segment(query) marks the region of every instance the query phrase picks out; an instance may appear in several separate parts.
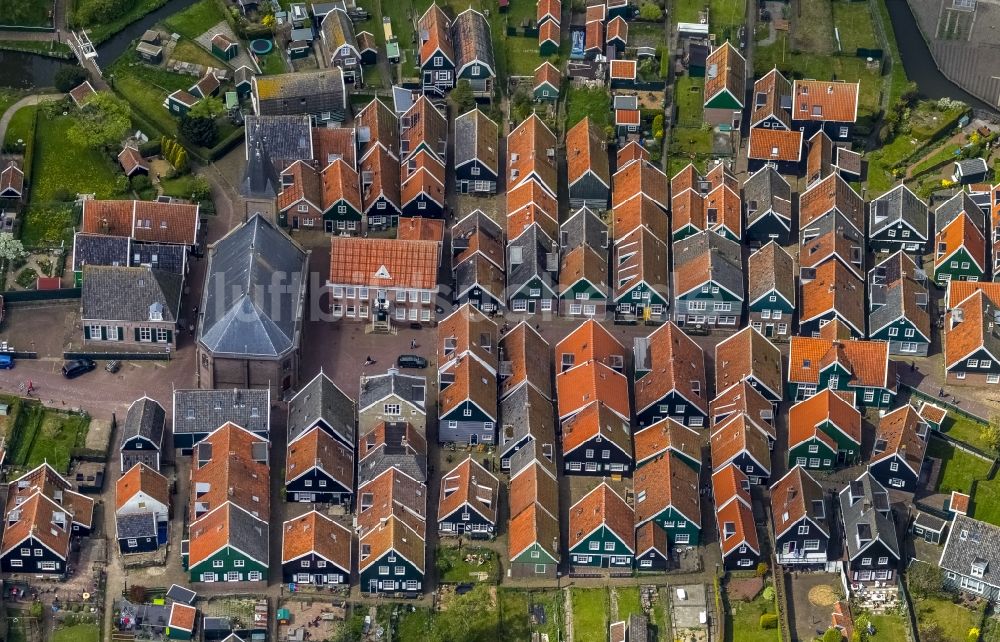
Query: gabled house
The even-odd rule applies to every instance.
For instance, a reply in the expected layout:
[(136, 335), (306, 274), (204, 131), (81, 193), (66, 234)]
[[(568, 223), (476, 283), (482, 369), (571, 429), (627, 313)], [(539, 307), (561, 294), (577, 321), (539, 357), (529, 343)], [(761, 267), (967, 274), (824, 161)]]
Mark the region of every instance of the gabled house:
[(447, 151), (448, 139), (448, 120), (426, 96), (421, 96), (413, 104), (399, 119), (400, 162), (404, 164), (420, 152), (426, 152), (440, 165), (444, 166)]
[(918, 414), (923, 421), (928, 424), (930, 429), (937, 432), (941, 431), (943, 423), (947, 416), (947, 410), (943, 407), (927, 401), (923, 401), (918, 408)]
[(400, 193), (401, 215), (409, 217), (421, 216), (440, 217), (444, 214), (446, 172), (444, 166), (428, 151), (422, 149), (410, 156), (401, 166)]
[(609, 248), (611, 244), (608, 226), (599, 216), (588, 208), (582, 207), (573, 212), (559, 225), (559, 243), (561, 255), (565, 257), (568, 253), (582, 246), (586, 246), (603, 257), (607, 258)]
[(774, 167), (765, 166), (751, 174), (743, 184), (743, 203), (745, 214), (745, 236), (748, 241), (763, 245), (772, 240), (783, 246), (789, 241), (791, 229), (791, 189), (789, 184)]
[[(557, 175), (555, 150), (557, 145), (556, 137), (537, 115), (533, 114), (518, 125), (507, 137), (508, 166), (509, 170), (507, 183), (508, 193), (525, 182), (534, 181), (554, 199), (557, 194)], [(508, 212), (512, 214), (513, 210), (508, 203)]]
[(771, 447), (776, 439), (776, 432), (774, 426), (774, 411), (773, 404), (745, 380), (721, 392), (710, 402), (710, 426), (714, 428), (738, 413), (743, 415), (760, 430), (767, 435)]
[(352, 563), (352, 532), (344, 525), (317, 511), (313, 510), (298, 517), (285, 521), (282, 527), (282, 582), (332, 588), (350, 585)]
[(116, 535), (119, 550), (123, 555), (155, 551), (168, 541), (170, 509), (170, 486), (168, 480), (154, 469), (143, 463), (136, 463), (116, 481), (115, 513), (116, 523)]
[(489, 23), (484, 15), (470, 7), (457, 15), (451, 27), (453, 44), (457, 58), (455, 68), (456, 83), (464, 80), (469, 83), (474, 96), (482, 98), (492, 98), (493, 88), (497, 68), (494, 58), (493, 45)]
[(557, 343), (554, 349), (558, 372), (564, 372), (577, 365), (590, 361), (595, 361), (610, 367), (620, 373), (625, 371), (625, 347), (612, 332), (593, 319), (584, 321)]
[(587, 207), (597, 210), (607, 209), (610, 197), (611, 179), (605, 134), (586, 116), (567, 131), (565, 136), (567, 172), (570, 204), (571, 208)]
[(83, 269), (83, 285), (81, 294), (80, 321), (83, 328), (83, 341), (90, 345), (115, 345), (127, 350), (127, 346), (157, 346), (168, 351), (174, 346), (183, 288), (183, 276), (169, 271), (140, 267), (85, 265)]
[(665, 530), (670, 546), (699, 546), (702, 527), (699, 487), (699, 472), (672, 452), (667, 452), (645, 463), (637, 468), (633, 476), (636, 529), (641, 529), (648, 521)]
[(634, 512), (631, 506), (604, 481), (572, 505), (569, 511), (569, 537), (567, 546), (572, 567), (620, 569), (631, 569), (635, 550)]
[(629, 422), (616, 413), (611, 407), (600, 401), (589, 404), (579, 412), (563, 421), (561, 426), (564, 469), (565, 474), (582, 474), (603, 476), (629, 474), (633, 467), (632, 447)]
[[(615, 59), (609, 60), (609, 84), (612, 89), (632, 89), (635, 85), (638, 73), (638, 60)], [(616, 44), (609, 42), (607, 48), (614, 48)], [(620, 37), (616, 41), (620, 43)]]
[(455, 157), (453, 163), (455, 173), (456, 189), (457, 193), (495, 194), (500, 170), (499, 159), (498, 126), (479, 109), (473, 109), (457, 117), (454, 122), (455, 140)]
[(418, 62), (422, 75), (421, 89), (424, 94), (432, 93), (440, 97), (454, 87), (457, 64), (457, 58), (451, 31), (451, 21), (439, 4), (433, 2), (417, 22), (419, 36), (418, 49)]
[(441, 536), (466, 536), (472, 538), (492, 538), (496, 531), (499, 497), (499, 480), (470, 456), (442, 476), (438, 508), (438, 529)]
[(358, 174), (344, 159), (337, 159), (319, 171), (306, 161), (299, 160), (282, 171), (280, 191), (276, 198), (279, 222), (289, 225), (294, 229), (321, 227), (327, 233), (361, 232), (366, 229), (362, 217), (363, 205)]
[(331, 240), (330, 271), (327, 284), (330, 294), (330, 310), (335, 317), (371, 323), (373, 331), (390, 332), (393, 323), (415, 322), (428, 323), (435, 321), (435, 301), (438, 289), (437, 278), (440, 259), (440, 247), (436, 241), (348, 237), (334, 236)]
[(509, 504), (508, 545), (509, 574), (513, 577), (555, 577), (560, 558), (559, 492), (555, 472), (538, 460), (528, 458), (523, 465), (512, 466), (508, 497)]
[(551, 241), (555, 239), (558, 233), (558, 203), (556, 199), (539, 181), (529, 180), (512, 189), (507, 192), (507, 212), (506, 233), (509, 240), (516, 239), (531, 227), (538, 227), (544, 237)]
[(702, 462), (701, 445), (701, 438), (697, 432), (672, 419), (667, 418), (637, 431), (634, 435), (634, 446), (636, 466), (641, 466), (646, 462), (667, 453), (676, 455), (696, 470), (700, 470)]
[(890, 406), (895, 397), (897, 389), (896, 363), (888, 359), (888, 344), (883, 341), (868, 341), (848, 338), (844, 332), (838, 333), (839, 322), (831, 322), (821, 330), (819, 337), (792, 336), (788, 360), (788, 396), (795, 400), (805, 399), (822, 390), (853, 392), (858, 405), (886, 408)]
[(174, 448), (180, 450), (183, 455), (191, 455), (194, 446), (222, 425), (233, 423), (265, 439), (270, 435), (270, 391), (266, 389), (249, 389), (207, 390), (196, 389), (192, 390), (174, 390), (171, 417)]
[(828, 559), (828, 553), (830, 546), (831, 532), (825, 490), (802, 466), (796, 465), (770, 488), (771, 515), (773, 521), (775, 548), (779, 564), (791, 566), (814, 565), (825, 565)]
[(361, 79), (355, 75), (360, 73), (360, 68), (362, 56), (351, 18), (344, 9), (338, 7), (326, 14), (319, 27), (320, 35), (325, 45), (331, 67), (338, 67), (343, 69), (345, 82), (354, 83)]
[(904, 281), (913, 281), (918, 291), (924, 293), (924, 297), (919, 297), (918, 305), (926, 310), (927, 304), (927, 275), (917, 264), (912, 257), (903, 250), (898, 250), (877, 264), (868, 272), (869, 304), (869, 309), (873, 311), (886, 304), (888, 290)]
[(750, 131), (748, 146), (748, 169), (755, 173), (767, 168), (771, 167), (786, 173), (796, 173), (801, 165), (803, 141), (803, 131), (776, 128), (770, 129), (759, 127), (753, 127)]
[(989, 176), (990, 171), (986, 160), (980, 157), (955, 161), (952, 180), (962, 185), (971, 185), (987, 181)]
[(753, 89), (753, 103), (751, 107), (751, 128), (791, 130), (791, 104), (792, 86), (781, 72), (774, 68), (755, 82)]
[(864, 218), (864, 200), (839, 174), (832, 174), (815, 183), (800, 195), (799, 202), (800, 221), (799, 219), (800, 236), (804, 236), (807, 229), (823, 217), (838, 212), (844, 219), (860, 236), (865, 233)]
[(802, 271), (803, 278), (800, 289), (799, 331), (802, 336), (816, 336), (824, 326), (835, 321), (849, 331), (851, 337), (860, 338), (865, 337), (864, 282), (838, 260), (824, 262), (812, 272)]
[(712, 188), (711, 183), (701, 176), (693, 164), (689, 164), (672, 177), (670, 181), (671, 203), (671, 241), (678, 241), (705, 229), (705, 213), (704, 198)]
[(21, 199), (24, 191), (24, 173), (16, 160), (8, 160), (0, 173), (0, 198), (11, 199)]
[(591, 360), (579, 364), (557, 374), (556, 379), (559, 421), (564, 421), (596, 401), (601, 401), (626, 422), (630, 421), (631, 411), (628, 392), (628, 383), (625, 375), (598, 361)]
[(796, 295), (796, 274), (794, 260), (776, 241), (770, 241), (750, 255), (747, 261), (748, 285), (747, 303), (750, 326), (772, 340), (787, 340), (795, 329)]
[(397, 159), (386, 149), (377, 144), (360, 162), (363, 215), (369, 229), (384, 229), (398, 225), (398, 220), (402, 211), (401, 204), (400, 166)]
[(156, 471), (160, 469), (165, 423), (165, 412), (162, 406), (154, 400), (144, 396), (130, 404), (122, 427), (121, 444), (119, 449), (121, 471), (129, 471), (136, 463), (143, 463)]
[(934, 279), (941, 288), (950, 280), (975, 281), (985, 280), (989, 268), (985, 232), (985, 219), (982, 211), (969, 197), (965, 192), (960, 192), (937, 208), (935, 212), (934, 265)]
[(976, 385), (1000, 383), (1000, 330), (995, 323), (1000, 317), (1000, 309), (984, 291), (978, 290), (946, 313), (942, 339), (944, 351), (946, 379), (950, 383), (969, 383)]
[[(584, 57), (589, 60), (593, 60), (604, 52), (605, 41), (603, 15), (598, 13), (599, 17), (593, 17), (594, 11), (588, 8), (587, 20), (585, 24), (583, 49)], [(604, 9), (603, 5), (590, 5), (595, 8)]]
[(864, 279), (865, 239), (862, 233), (854, 229), (842, 214), (834, 211), (814, 221), (801, 230), (799, 258), (799, 266), (805, 275), (828, 262), (835, 261), (840, 263), (859, 279)]
[(523, 448), (539, 451), (539, 457), (549, 462), (554, 471), (556, 442), (554, 408), (551, 401), (547, 399), (533, 386), (526, 385), (520, 387), (501, 402), (501, 421), (499, 441), (500, 469), (506, 471), (510, 470), (514, 456)]
[(837, 467), (857, 464), (861, 456), (862, 422), (861, 414), (851, 402), (851, 393), (838, 392), (826, 389), (793, 405), (789, 411), (788, 463), (790, 467), (795, 465), (814, 470), (830, 470)]
[(635, 551), (634, 562), (637, 571), (642, 572), (653, 573), (666, 571), (670, 562), (668, 537), (665, 530), (652, 521), (648, 521), (635, 529)]
[(500, 358), (499, 374), (501, 399), (508, 397), (525, 385), (533, 387), (547, 400), (553, 401), (553, 379), (552, 350), (548, 342), (526, 321), (521, 321), (501, 337), (499, 344), (500, 349), (498, 354)]
[[(412, 478), (396, 466), (390, 466), (358, 487), (359, 502), (356, 517), (359, 548), (359, 562), (358, 567), (360, 587), (363, 593), (388, 594), (419, 592), (423, 588), (426, 558), (426, 531), (427, 489), (423, 482)], [(424, 462), (426, 458), (421, 455), (413, 458)]]
[(743, 272), (740, 245), (729, 239), (714, 233), (703, 231), (675, 243), (673, 249), (673, 272), (674, 320), (681, 326), (737, 326), (741, 320), (744, 297)]
[(742, 381), (747, 381), (770, 401), (776, 403), (782, 401), (783, 395), (782, 359), (780, 350), (759, 331), (752, 327), (746, 327), (716, 345), (715, 354), (715, 389), (717, 394)]
[(635, 337), (634, 342), (635, 399), (637, 419), (640, 426), (654, 424), (664, 418), (670, 417), (684, 425), (694, 427), (703, 427), (708, 413), (708, 391), (706, 377), (704, 352), (699, 345), (671, 321), (654, 330), (648, 337)]
[(953, 521), (939, 561), (944, 577), (944, 585), (949, 588), (969, 593), (975, 597), (982, 597), (994, 603), (1000, 596), (1000, 578), (997, 573), (997, 557), (993, 554), (1000, 546), (1000, 529), (995, 525), (968, 517), (960, 514)]
[(901, 184), (871, 201), (868, 237), (870, 248), (876, 252), (893, 252), (897, 250), (903, 250), (918, 256), (924, 253), (929, 237), (929, 217), (927, 204), (918, 197), (907, 187)]
[(659, 240), (647, 227), (640, 227), (616, 241), (614, 250), (613, 279), (613, 297), (616, 319), (661, 323), (668, 319), (668, 250), (666, 244)]
[(645, 149), (639, 141), (633, 139), (618, 148), (616, 156), (616, 167), (620, 169), (637, 160), (649, 162), (650, 158), (649, 151)]
[(801, 163), (804, 132), (792, 126), (791, 112), (792, 102), (792, 87), (788, 80), (775, 68), (754, 83), (750, 127), (748, 165), (751, 172), (755, 172), (769, 164), (774, 164), (783, 173), (797, 173)]
[(835, 141), (846, 141), (850, 139), (857, 116), (860, 83), (851, 83), (842, 81), (794, 80), (793, 85), (791, 115), (793, 128), (803, 128), (805, 135), (809, 136), (822, 129)]
[(328, 434), (349, 448), (353, 448), (356, 442), (357, 433), (356, 424), (356, 408), (353, 400), (334, 383), (322, 370), (308, 383), (299, 390), (288, 402), (287, 435), (290, 444), (308, 435), (311, 430), (318, 429)]
[(228, 423), (221, 426), (195, 446), (192, 457), (191, 486), (187, 548), (182, 550), (182, 560), (191, 582), (266, 582), (268, 577), (270, 498), (268, 452), (270, 445), (269, 441), (235, 424)]
[[(634, 198), (644, 196), (650, 199), (661, 209), (665, 211), (669, 208), (668, 181), (663, 172), (647, 161), (630, 162), (616, 171), (612, 178), (612, 206), (615, 210), (621, 205)], [(616, 236), (627, 232), (616, 232)]]
[(315, 428), (288, 445), (287, 450), (284, 481), (286, 501), (295, 502), (350, 505), (353, 496), (355, 460), (353, 444), (348, 446), (320, 428)]
[(492, 445), (496, 440), (496, 426), (498, 418), (498, 393), (496, 375), (471, 355), (459, 356), (454, 366), (440, 373), (441, 389), (439, 395), (439, 428), (438, 439), (440, 443), (466, 443), (473, 446), (483, 443)]
[[(558, 20), (547, 20), (540, 24), (538, 32), (538, 52), (540, 56), (547, 57), (558, 53), (560, 48), (561, 36), (561, 28)], [(557, 1), (553, 3), (556, 7), (561, 7), (561, 3)]]
[(437, 359), (439, 374), (439, 381), (442, 389), (449, 385), (451, 378), (447, 375), (464, 357), (469, 356), (485, 368), (495, 378), (498, 368), (498, 351), (499, 329), (494, 321), (470, 305), (463, 305), (450, 314), (437, 325)]
[(609, 16), (606, 29), (606, 44), (613, 47), (619, 55), (623, 53), (628, 43), (628, 22), (620, 14), (613, 17)]
[(873, 453), (868, 466), (869, 473), (884, 486), (909, 492), (914, 492), (917, 486), (927, 446), (930, 428), (913, 407), (907, 404), (885, 415), (880, 419), (876, 435)]
[(251, 100), (256, 115), (309, 115), (316, 123), (344, 123), (350, 115), (344, 70), (338, 67), (312, 72), (298, 72), (270, 75), (254, 75), (251, 80)]
[(600, 254), (589, 247), (581, 245), (563, 255), (559, 273), (559, 314), (566, 316), (582, 316), (590, 318), (603, 318), (606, 313), (608, 301), (611, 293), (607, 282), (608, 266), (606, 255)]
[(511, 311), (532, 314), (539, 312), (549, 312), (557, 309), (558, 295), (558, 283), (557, 276), (559, 259), (555, 242), (536, 224), (532, 224), (516, 237), (509, 241), (507, 247), (507, 296), (508, 306)]
[(358, 419), (359, 435), (364, 436), (375, 427), (384, 422), (407, 422), (413, 426), (419, 434), (426, 435), (426, 377), (402, 374), (396, 368), (390, 368), (385, 374), (371, 375), (362, 375), (360, 382), (360, 391), (358, 401)]
[(558, 100), (561, 94), (562, 75), (558, 68), (546, 60), (535, 69), (533, 85), (533, 97), (536, 102), (541, 101), (547, 101), (554, 102)]
[(385, 151), (398, 162), (400, 153), (398, 116), (392, 109), (376, 97), (364, 107), (355, 115), (356, 142), (358, 146), (357, 158), (359, 163), (371, 154), (375, 148), (380, 148)]
[(724, 421), (716, 423), (713, 427), (710, 441), (712, 466), (713, 470), (720, 470), (729, 465), (736, 466), (747, 478), (752, 485), (767, 484), (771, 473), (771, 456), (769, 446), (769, 436), (755, 425), (748, 416), (741, 413), (734, 414)]
[(843, 531), (848, 557), (845, 571), (852, 586), (852, 590), (866, 588), (866, 583), (876, 581), (885, 583), (893, 581), (902, 557), (887, 490), (866, 471), (839, 493), (839, 500)]
[(562, 18), (562, 9), (560, 0), (539, 0), (536, 3), (536, 23), (540, 26), (548, 22), (553, 22), (559, 26)]
[(716, 510), (716, 517), (724, 568), (728, 570), (735, 570), (755, 567), (761, 558), (761, 549), (757, 534), (747, 476), (734, 465), (728, 465), (723, 468), (716, 468), (712, 475), (712, 487)]
[(871, 339), (888, 341), (890, 354), (926, 356), (931, 342), (931, 321), (927, 310), (928, 294), (927, 290), (911, 277), (905, 277), (890, 285), (884, 292), (884, 298), (881, 305), (870, 313), (868, 319), (868, 332)]
[(662, 243), (666, 243), (668, 239), (670, 224), (664, 211), (650, 198), (644, 195), (640, 196), (621, 203), (612, 210), (612, 226), (613, 238), (616, 243), (630, 236), (638, 230), (643, 229), (649, 232), (653, 238)]
[(711, 52), (706, 61), (704, 97), (704, 118), (706, 123), (715, 126), (722, 126), (728, 129), (740, 129), (746, 89), (746, 60), (728, 40)]

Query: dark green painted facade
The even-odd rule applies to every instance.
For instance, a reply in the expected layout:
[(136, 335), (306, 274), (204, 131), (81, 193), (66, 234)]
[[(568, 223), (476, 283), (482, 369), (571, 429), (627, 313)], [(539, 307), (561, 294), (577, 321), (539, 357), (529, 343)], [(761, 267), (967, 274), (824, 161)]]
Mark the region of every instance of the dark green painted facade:
[(261, 581), (266, 581), (268, 574), (267, 566), (253, 559), (249, 556), (235, 548), (227, 545), (208, 558), (193, 566), (188, 569), (190, 580), (194, 582), (204, 582), (203, 574), (215, 573), (214, 582), (224, 582), (229, 573), (241, 573), (241, 579), (232, 581), (248, 581), (248, 574), (252, 572), (261, 572)]
[[(601, 526), (570, 549), (571, 563), (575, 566), (583, 566), (609, 568), (631, 568), (633, 559), (633, 551), (610, 529), (605, 524)], [(611, 549), (607, 548), (608, 543), (612, 545)]]
[(741, 110), (743, 106), (740, 100), (726, 89), (724, 89), (706, 101), (704, 105), (705, 109), (724, 109)]
[[(374, 593), (379, 592), (400, 592), (410, 590), (421, 590), (423, 585), (424, 573), (412, 563), (401, 556), (390, 550), (359, 573), (360, 579), (359, 585), (362, 592)], [(407, 588), (407, 582), (417, 582), (417, 588)], [(394, 586), (388, 587), (385, 582), (393, 582)]]
[[(701, 530), (699, 526), (682, 515), (673, 506), (669, 506), (651, 519), (666, 531), (670, 545), (674, 545), (678, 544), (683, 545), (689, 544), (694, 546), (700, 544), (700, 536)], [(678, 542), (678, 535), (683, 541), (685, 534), (689, 538), (688, 542)]]
[(946, 284), (948, 280), (971, 280), (976, 281), (983, 280), (984, 272), (979, 268), (966, 248), (962, 247), (944, 260), (935, 268), (935, 280), (940, 284)]

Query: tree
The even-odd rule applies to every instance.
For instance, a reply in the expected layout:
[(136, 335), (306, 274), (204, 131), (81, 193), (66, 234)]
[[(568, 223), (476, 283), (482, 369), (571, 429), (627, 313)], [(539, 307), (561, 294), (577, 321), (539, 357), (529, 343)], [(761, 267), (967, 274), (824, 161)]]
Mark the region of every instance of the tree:
[(88, 79), (86, 72), (79, 66), (64, 65), (59, 68), (54, 77), (54, 83), (57, 90), (64, 93), (69, 91)]
[(191, 182), (191, 192), (192, 200), (199, 201), (208, 200), (211, 196), (211, 186), (206, 178), (202, 176), (195, 176)]
[(870, 619), (868, 615), (864, 613), (855, 618), (854, 629), (851, 642), (868, 642), (870, 638), (868, 631), (870, 624)]
[(4, 263), (13, 262), (22, 258), (25, 254), (22, 242), (14, 238), (12, 234), (8, 232), (0, 233), (0, 258)]
[(450, 93), (449, 98), (455, 110), (456, 115), (461, 115), (475, 108), (476, 104), (471, 85), (468, 80), (460, 80), (455, 87)]
[(440, 612), (435, 619), (432, 631), (428, 637), (431, 642), (492, 642), (496, 637), (496, 624), (483, 614), (494, 613), (496, 609), (492, 602), (489, 591), (486, 585), (481, 584), (465, 595), (455, 597), (444, 611)]
[(98, 92), (89, 99), (67, 132), (67, 138), (71, 143), (88, 148), (110, 150), (119, 145), (131, 128), (131, 108), (127, 103), (110, 92)]
[(659, 6), (651, 2), (645, 2), (640, 8), (640, 18), (645, 21), (649, 21), (654, 22), (662, 19), (662, 11)]
[(907, 585), (914, 598), (923, 599), (933, 597), (941, 593), (943, 575), (940, 567), (920, 562), (915, 562), (909, 566), (906, 572)]
[(202, 147), (212, 147), (215, 143), (218, 136), (218, 127), (214, 118), (186, 115), (181, 118), (179, 131), (184, 138), (196, 145)]
[(835, 627), (830, 627), (824, 634), (822, 638), (822, 642), (842, 642), (843, 638), (843, 634), (841, 630)]
[(191, 109), (187, 116), (209, 118), (214, 119), (224, 113), (225, 109), (222, 99), (214, 96), (209, 96), (198, 101)]
[(995, 451), (1000, 450), (1000, 417), (994, 417), (990, 423), (981, 429), (981, 437), (986, 445), (991, 449)]

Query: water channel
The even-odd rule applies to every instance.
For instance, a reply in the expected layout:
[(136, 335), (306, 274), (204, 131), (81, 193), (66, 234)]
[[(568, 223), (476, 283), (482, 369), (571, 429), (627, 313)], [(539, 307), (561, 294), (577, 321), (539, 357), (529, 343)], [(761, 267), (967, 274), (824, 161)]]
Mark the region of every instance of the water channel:
[[(56, 73), (60, 67), (76, 63), (71, 60), (64, 60), (26, 53), (0, 50), (0, 86), (24, 89), (35, 87), (52, 87)], [(102, 67), (111, 63), (129, 48), (134, 40), (138, 38), (153, 25), (176, 12), (194, 4), (198, 0), (169, 0), (165, 5), (151, 12), (97, 46), (98, 62)], [(64, 40), (69, 34), (63, 33)]]

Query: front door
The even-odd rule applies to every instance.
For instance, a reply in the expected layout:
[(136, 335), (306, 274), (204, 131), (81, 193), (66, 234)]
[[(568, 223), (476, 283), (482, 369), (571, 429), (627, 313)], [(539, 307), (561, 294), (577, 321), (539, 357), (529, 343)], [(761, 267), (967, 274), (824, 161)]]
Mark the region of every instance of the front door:
[(469, 438), (469, 444), (473, 446), (477, 445), (479, 442), (479, 435), (476, 433), (472, 433)]
[(460, 184), (460, 191), (463, 195), (468, 193), (468, 188), (469, 184), (468, 181), (467, 181), (462, 180)]
[(536, 301), (530, 298), (527, 302), (527, 310), (529, 314), (534, 314), (536, 309)]
[(292, 221), (292, 229), (298, 229), (299, 227), (299, 217), (297, 216), (293, 216)]
[(324, 228), (326, 233), (333, 233), (334, 231), (334, 221), (330, 220), (325, 220), (324, 223)]
[(765, 336), (768, 337), (773, 337), (774, 335), (774, 325), (769, 323), (765, 327)]

